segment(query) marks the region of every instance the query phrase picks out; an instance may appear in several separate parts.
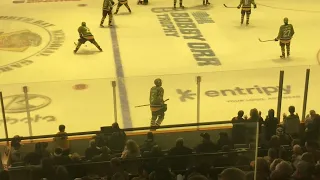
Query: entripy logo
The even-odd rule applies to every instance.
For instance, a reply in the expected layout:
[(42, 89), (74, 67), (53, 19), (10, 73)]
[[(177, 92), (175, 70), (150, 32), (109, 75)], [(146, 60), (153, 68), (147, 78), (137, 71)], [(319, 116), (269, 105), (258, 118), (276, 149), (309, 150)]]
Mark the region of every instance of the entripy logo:
[[(268, 97), (272, 97), (272, 95), (277, 95), (279, 91), (279, 87), (277, 86), (261, 86), (255, 85), (252, 87), (244, 87), (246, 88), (237, 87), (228, 89), (216, 90), (208, 90), (204, 92), (205, 96), (214, 98), (217, 97), (242, 96), (246, 98), (249, 98), (249, 96), (260, 95), (265, 95)], [(188, 90), (176, 89), (176, 91), (180, 96), (179, 98), (181, 102), (185, 102), (188, 100), (194, 100), (196, 96), (196, 93), (192, 92), (192, 90)], [(291, 93), (291, 85), (287, 85), (283, 87), (283, 95), (290, 95)]]

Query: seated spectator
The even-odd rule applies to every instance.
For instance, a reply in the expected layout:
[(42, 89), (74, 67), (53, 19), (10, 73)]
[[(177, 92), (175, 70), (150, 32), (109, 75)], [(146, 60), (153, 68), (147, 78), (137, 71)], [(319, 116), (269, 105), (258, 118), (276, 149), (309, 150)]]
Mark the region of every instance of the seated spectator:
[(58, 166), (56, 170), (56, 176), (57, 180), (70, 180), (69, 174), (67, 170), (64, 166)]
[(0, 180), (10, 180), (10, 177), (8, 171), (1, 170), (0, 173)]
[(275, 159), (270, 165), (270, 171), (275, 171), (277, 165), (283, 161), (282, 159)]
[(225, 132), (220, 132), (219, 135), (220, 136), (217, 142), (217, 148), (220, 150), (222, 150), (222, 147), (226, 145), (230, 148), (232, 149), (233, 148), (233, 144), (231, 140), (229, 138), (228, 134)]
[(12, 147), (10, 155), (10, 161), (13, 166), (18, 163), (22, 163), (24, 159), (24, 155), (25, 156), (22, 149), (21, 138), (21, 137), (17, 135), (15, 136), (14, 136), (11, 142), (11, 147)]
[[(44, 158), (43, 160), (42, 158), (41, 165), (40, 174), (39, 174), (41, 178), (44, 178), (48, 180), (55, 180), (56, 178), (56, 174), (55, 163), (53, 159), (51, 158)], [(62, 149), (60, 149), (60, 153), (62, 154)]]
[(123, 151), (125, 147), (126, 141), (126, 135), (124, 131), (119, 127), (118, 123), (113, 123), (112, 126), (113, 132), (111, 136), (109, 138), (108, 142), (108, 146), (111, 150), (111, 151), (115, 153), (119, 153)]
[(283, 116), (283, 123), (284, 131), (288, 134), (293, 138), (297, 138), (299, 136), (300, 132), (300, 119), (298, 115), (299, 114), (295, 114), (295, 108), (294, 106), (290, 106), (289, 109), (289, 115), (288, 117), (285, 113)]
[(301, 160), (302, 152), (303, 152), (301, 146), (299, 145), (294, 145), (292, 151), (292, 156), (291, 161), (294, 165), (296, 161), (300, 161)]
[(277, 135), (276, 134), (277, 125), (279, 124), (279, 120), (275, 117), (274, 118), (275, 113), (273, 109), (271, 109), (268, 111), (268, 115), (265, 120), (266, 139), (269, 141), (273, 135)]
[(245, 180), (246, 178), (246, 174), (241, 170), (237, 168), (228, 168), (224, 170), (223, 170), (220, 175), (220, 179), (223, 180)]
[(156, 146), (153, 146), (148, 156), (149, 157), (162, 157), (163, 155), (163, 153), (161, 149), (158, 145), (154, 145)]
[(71, 159), (67, 156), (63, 155), (63, 150), (60, 148), (56, 148), (53, 155), (53, 160), (56, 166), (57, 165), (65, 165), (71, 163)]
[(281, 177), (284, 179), (290, 179), (291, 176), (293, 172), (293, 169), (291, 163), (286, 161), (283, 161), (281, 162), (277, 165), (276, 166), (275, 171), (281, 172)]
[(273, 148), (269, 148), (268, 151), (268, 157), (265, 159), (268, 161), (269, 165), (277, 158), (278, 158), (278, 154), (277, 150)]
[(92, 160), (93, 161), (108, 161), (110, 160), (112, 156), (111, 155), (111, 150), (107, 147), (105, 146), (101, 148), (101, 154), (98, 155), (93, 157)]
[(315, 165), (316, 162), (315, 161), (313, 154), (309, 152), (306, 152), (301, 155), (301, 160), (311, 164), (314, 165)]
[(152, 132), (148, 132), (147, 135), (147, 139), (145, 140), (143, 145), (141, 145), (140, 149), (142, 153), (145, 151), (151, 151), (152, 147), (158, 144), (154, 141), (154, 136)]
[(157, 166), (154, 171), (150, 173), (149, 178), (149, 180), (176, 180), (176, 178), (174, 174), (170, 171), (169, 166), (166, 160), (164, 159), (160, 159), (158, 162)]
[(121, 156), (121, 158), (125, 159), (126, 158), (134, 158), (139, 157), (141, 156), (139, 147), (138, 146), (136, 142), (132, 140), (128, 140), (126, 143), (125, 149), (124, 150)]
[(281, 145), (287, 145), (285, 146), (291, 145), (292, 141), (291, 137), (289, 135), (285, 134), (283, 129), (282, 127), (278, 127), (276, 130), (276, 134), (279, 138), (279, 141)]
[(245, 127), (244, 122), (245, 121), (243, 117), (244, 115), (244, 111), (240, 110), (238, 113), (238, 115), (236, 117), (232, 118), (232, 122), (233, 126), (232, 131), (232, 139), (234, 143), (239, 144), (244, 144), (245, 142), (245, 133), (242, 133), (246, 131)]
[(98, 148), (95, 140), (91, 140), (90, 139), (89, 146), (85, 151), (85, 156), (87, 160), (91, 160), (94, 156), (98, 156), (101, 152), (100, 148)]
[(217, 145), (213, 143), (210, 139), (210, 135), (207, 133), (201, 133), (200, 135), (203, 139), (202, 138), (202, 143), (198, 145), (195, 149), (197, 153), (208, 153), (217, 152)]
[(42, 143), (40, 142), (35, 144), (35, 151), (33, 152), (28, 153), (24, 158), (24, 160), (25, 164), (30, 165), (39, 165), (41, 161), (41, 159), (51, 157), (51, 156), (50, 152), (46, 149), (48, 145), (48, 143)]
[(121, 161), (119, 158), (112, 158), (110, 162), (113, 175), (112, 174), (112, 179), (118, 179), (129, 180), (129, 174), (124, 170), (122, 166)]
[(314, 174), (313, 172), (314, 176), (314, 180), (320, 180), (320, 164), (317, 164), (314, 169)]
[(196, 175), (194, 176), (193, 176), (187, 179), (188, 180), (208, 180), (208, 178), (202, 175)]
[(320, 115), (318, 114), (313, 110), (311, 110), (309, 114), (309, 116), (308, 114), (305, 121), (305, 125), (306, 139), (309, 140), (317, 140), (318, 138), (319, 133), (320, 119)]
[[(189, 160), (188, 157), (177, 157), (178, 156), (192, 154), (192, 149), (189, 148), (184, 145), (184, 140), (183, 138), (179, 138), (176, 140), (176, 144), (175, 147), (171, 148), (168, 153), (169, 156), (173, 156), (170, 158), (171, 164), (172, 171), (173, 170), (183, 170), (187, 168)], [(175, 156), (177, 156), (176, 157), (172, 157)]]
[(149, 168), (145, 165), (143, 165), (139, 167), (138, 172), (139, 176), (137, 177), (135, 177), (131, 180), (148, 180), (149, 178), (149, 174), (151, 173)]
[(268, 161), (263, 158), (259, 157), (258, 156), (257, 163), (257, 168), (256, 166), (257, 172), (257, 179), (255, 180), (268, 180), (269, 178), (270, 172), (269, 165)]
[(272, 136), (269, 142), (269, 148), (271, 148), (275, 150), (276, 152), (277, 150), (277, 158), (284, 158), (285, 156), (286, 150), (282, 147), (281, 146), (279, 136), (275, 135), (276, 136)]
[(294, 175), (292, 175), (295, 180), (311, 180), (312, 178), (313, 169), (313, 165), (310, 164), (310, 163), (303, 161), (299, 161), (301, 162), (298, 162), (295, 168), (296, 168), (295, 172), (292, 174)]
[(320, 151), (318, 150), (318, 146), (319, 147), (317, 142), (315, 141), (308, 141), (305, 143), (305, 147), (307, 151), (308, 152), (312, 153), (313, 156), (315, 161), (316, 162), (320, 160)]
[(59, 127), (59, 131), (56, 135), (56, 136), (53, 140), (55, 144), (55, 148), (61, 148), (63, 151), (63, 155), (69, 155), (70, 151), (69, 143), (68, 139), (68, 135), (65, 131), (65, 127), (66, 128), (64, 125), (60, 125)]

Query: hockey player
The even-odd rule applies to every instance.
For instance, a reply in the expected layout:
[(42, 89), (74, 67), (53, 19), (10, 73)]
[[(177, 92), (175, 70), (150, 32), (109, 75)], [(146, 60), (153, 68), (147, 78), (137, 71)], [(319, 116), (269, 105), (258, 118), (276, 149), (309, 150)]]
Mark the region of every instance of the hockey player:
[(88, 41), (89, 41), (93, 44), (101, 51), (103, 50), (101, 48), (95, 40), (94, 37), (90, 31), (90, 29), (86, 26), (86, 22), (82, 22), (81, 26), (78, 29), (79, 34), (80, 38), (78, 39), (78, 43), (76, 49), (75, 48), (74, 53), (76, 53), (82, 44), (83, 44)]
[(150, 91), (150, 95), (149, 99), (150, 103), (150, 109), (152, 113), (151, 126), (152, 127), (160, 126), (164, 118), (166, 110), (167, 110), (167, 106), (164, 102), (163, 98), (164, 94), (164, 90), (162, 87), (162, 80), (158, 78), (159, 79), (155, 79), (154, 82), (155, 86), (152, 87)]
[(109, 15), (109, 19), (108, 26), (112, 26), (111, 22), (112, 22), (113, 15), (112, 12), (112, 8), (114, 4), (115, 4), (113, 0), (103, 0), (103, 5), (102, 18), (100, 23), (100, 27), (104, 27), (103, 24), (107, 15)]
[(118, 3), (116, 11), (114, 14), (117, 14), (119, 10), (119, 8), (123, 5), (125, 5), (129, 12), (130, 14), (131, 12), (131, 10), (128, 4), (128, 1), (126, 0), (118, 0)]
[(281, 25), (279, 31), (278, 35), (275, 39), (275, 41), (280, 41), (279, 45), (280, 44), (282, 55), (281, 54), (280, 58), (285, 58), (285, 46), (287, 50), (287, 57), (291, 56), (290, 55), (290, 43), (293, 36), (295, 32), (294, 33), (294, 29), (291, 23), (290, 25), (288, 22), (289, 21), (288, 18), (284, 18), (284, 25)]
[(246, 25), (249, 25), (249, 21), (251, 13), (251, 5), (252, 3), (255, 9), (257, 6), (254, 1), (255, 0), (240, 0), (240, 3), (237, 8), (240, 9), (242, 6), (241, 13), (241, 24), (242, 26), (244, 19), (245, 14), (246, 16)]
[[(182, 5), (183, 1), (184, 0), (179, 0), (179, 4), (180, 8), (182, 8), (183, 10), (184, 6)], [(176, 9), (176, 6), (177, 0), (174, 0), (174, 7), (172, 8)]]
[(210, 5), (209, 0), (203, 0), (203, 5)]

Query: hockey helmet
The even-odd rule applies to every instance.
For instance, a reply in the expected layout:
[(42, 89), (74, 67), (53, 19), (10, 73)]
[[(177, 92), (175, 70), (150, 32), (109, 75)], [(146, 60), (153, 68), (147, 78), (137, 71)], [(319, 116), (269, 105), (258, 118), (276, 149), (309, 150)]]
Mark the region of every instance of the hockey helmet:
[(86, 22), (82, 22), (81, 24), (82, 26), (86, 26)]
[(287, 17), (284, 18), (284, 23), (287, 24), (288, 24), (288, 20), (289, 21)]
[(162, 80), (159, 78), (158, 78), (154, 80), (154, 84), (157, 86), (161, 86), (162, 84)]

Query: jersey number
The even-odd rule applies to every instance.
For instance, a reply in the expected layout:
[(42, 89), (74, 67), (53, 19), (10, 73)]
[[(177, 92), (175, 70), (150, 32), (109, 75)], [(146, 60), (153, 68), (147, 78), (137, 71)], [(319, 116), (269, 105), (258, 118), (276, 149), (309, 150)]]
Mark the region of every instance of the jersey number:
[(286, 37), (290, 37), (291, 34), (291, 30), (284, 30), (283, 36)]

